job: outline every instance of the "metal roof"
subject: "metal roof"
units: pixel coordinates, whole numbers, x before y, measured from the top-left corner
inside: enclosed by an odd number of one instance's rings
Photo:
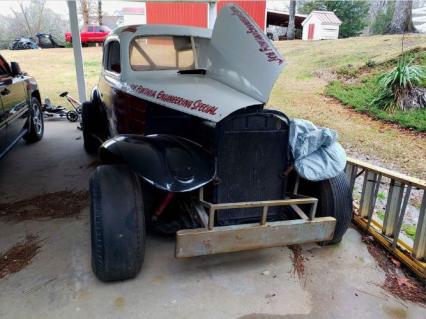
[[[342,22],[335,14],[334,12],[328,11],[314,11],[310,14],[317,16],[322,23],[329,24],[341,24]]]
[[[336,15],[334,12],[330,11],[312,11],[308,16],[303,22],[302,25],[304,25],[311,17],[316,16],[321,22],[321,24],[335,24],[340,25],[342,22]]]

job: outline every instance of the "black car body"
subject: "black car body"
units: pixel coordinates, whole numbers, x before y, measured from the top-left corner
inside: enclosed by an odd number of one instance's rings
[[[41,102],[40,93],[35,79],[21,72],[18,64],[14,61],[9,65],[4,58],[0,54],[0,157],[4,156],[8,150],[22,138],[29,142],[36,142],[42,138],[44,129],[43,117],[40,106]]]
[[[39,49],[39,47],[36,42],[32,37],[29,38],[23,37],[15,39],[10,45],[9,48],[11,50],[20,50],[35,49]]]
[[[47,33],[37,33],[36,36],[36,40],[37,44],[39,47],[44,49],[49,48],[64,48],[64,45],[59,44],[57,40],[55,40],[53,36],[51,34]]]

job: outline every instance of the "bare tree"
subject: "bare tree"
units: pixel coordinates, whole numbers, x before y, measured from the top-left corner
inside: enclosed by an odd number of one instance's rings
[[[34,0],[30,2],[26,1],[18,2],[17,10],[12,10],[13,14],[11,15],[2,15],[0,11],[0,48],[4,48],[14,39],[22,36],[31,37],[40,32],[51,33],[59,42],[63,42],[64,33],[69,28],[67,20],[62,17],[62,15],[56,13],[46,6],[46,0]]]
[[[393,16],[392,21],[389,27],[388,33],[395,34],[400,34],[406,32],[414,32],[415,30],[412,20],[412,15],[413,1],[409,0],[397,0],[395,3],[395,8]]]
[[[17,23],[21,25],[21,27],[25,29],[27,35],[31,36],[38,32],[42,31],[43,14],[45,10],[46,0],[35,0],[28,6],[21,2],[18,3],[19,8],[18,12],[12,9],[14,15]]]
[[[365,32],[367,35],[372,33],[372,28],[376,20],[381,14],[387,10],[388,5],[388,1],[386,0],[374,0],[370,2],[370,7],[368,15],[368,18],[369,24],[366,29]]]
[[[98,6],[97,10],[98,16],[98,21],[99,25],[100,25],[104,24],[102,22],[103,15],[102,10],[102,0],[98,0]]]
[[[295,37],[295,23],[296,5],[296,0],[290,0],[289,11],[289,19],[287,33],[287,39],[289,40],[293,40]]]

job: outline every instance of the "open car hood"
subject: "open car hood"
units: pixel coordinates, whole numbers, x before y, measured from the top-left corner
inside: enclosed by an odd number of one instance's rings
[[[223,8],[217,18],[210,42],[203,53],[207,56],[206,70],[205,74],[179,74],[175,71],[157,71],[145,72],[141,71],[131,72],[123,86],[124,90],[133,95],[170,108],[215,122],[218,122],[233,112],[246,107],[266,103],[276,80],[285,64],[284,59],[256,23],[242,10],[238,6],[231,4]]]

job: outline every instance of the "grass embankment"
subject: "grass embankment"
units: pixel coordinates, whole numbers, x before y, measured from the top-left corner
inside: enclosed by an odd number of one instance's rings
[[[426,170],[423,163],[426,158],[426,138],[418,133],[399,129],[396,125],[380,120],[376,120],[371,117],[344,106],[336,99],[325,95],[326,87],[331,81],[336,80],[336,72],[352,64],[351,70],[356,70],[366,65],[368,61],[374,60],[377,65],[398,57],[401,52],[401,36],[385,36],[362,37],[325,41],[282,41],[275,44],[287,59],[288,64],[278,79],[271,96],[269,104],[284,111],[291,117],[308,119],[318,125],[335,129],[339,134],[340,141],[349,155],[364,160],[420,178],[426,178]],[[426,36],[418,34],[405,35],[404,46],[406,50],[425,46]]]
[[[393,112],[388,112],[381,109],[372,104],[373,99],[377,97],[378,92],[377,84],[378,78],[382,73],[387,71],[396,66],[397,59],[392,59],[384,63],[377,64],[372,60],[367,61],[366,65],[358,69],[345,66],[337,70],[336,75],[342,79],[335,80],[328,84],[325,91],[326,95],[334,97],[341,101],[344,104],[351,107],[357,111],[371,115],[375,118],[397,124],[404,128],[409,128],[421,132],[426,132],[426,108],[422,109],[405,111],[397,110]],[[426,50],[414,50],[409,52],[410,58],[414,58],[416,64],[426,67]],[[426,87],[426,81],[420,85]]]

